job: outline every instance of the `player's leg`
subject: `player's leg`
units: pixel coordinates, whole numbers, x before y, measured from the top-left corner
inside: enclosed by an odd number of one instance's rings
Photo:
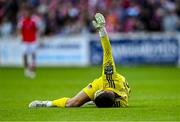
[[[23,61],[25,71],[27,68],[28,70],[28,57],[27,53],[24,53],[23,56]]]
[[[93,100],[94,96],[94,94],[97,90],[100,87],[98,87],[102,80],[101,81],[101,76],[100,78],[95,80],[79,92],[78,94],[71,98],[64,97],[56,100],[50,101],[42,101],[36,100],[31,102],[29,105],[30,108],[37,107],[78,107],[92,100]]]
[[[24,70],[24,75],[27,77],[31,76],[28,74],[30,74],[29,65],[28,58],[28,54],[26,53],[23,54],[23,58]]]
[[[29,59],[30,57],[29,62],[30,62],[29,65],[28,70],[29,68],[29,76],[30,78],[34,78],[36,75],[36,62],[35,58],[36,56],[35,52],[33,52],[29,54]]]
[[[29,44],[29,52],[28,52],[30,56],[29,59],[30,57],[29,62],[30,62],[29,67],[29,71],[30,71],[29,75],[32,79],[33,78],[36,76],[36,43],[31,43],[33,44]]]
[[[36,72],[36,53],[34,51],[32,54],[32,59],[31,70],[32,72]]]
[[[64,97],[56,100],[50,101],[42,101],[36,100],[30,103],[29,106],[30,108],[39,107],[79,107],[85,103],[89,101],[90,101],[90,99],[86,94],[84,91],[80,91],[77,95],[71,98]]]
[[[94,99],[94,93],[99,89],[99,85],[103,83],[102,82],[101,77],[97,79],[96,79],[91,83],[89,84],[78,93],[78,94],[71,98],[63,98],[56,100],[53,101],[53,105],[55,106],[64,107],[64,106],[69,107],[77,107],[81,106],[86,103]]]
[[[71,98],[64,98],[66,97],[62,98],[52,101],[52,105],[54,106],[61,107],[79,107],[83,105],[85,103],[89,101],[90,101],[90,99],[83,90],[78,93],[78,94]]]
[[[36,55],[37,45],[35,41],[33,44],[32,42],[31,49],[32,54],[31,52],[32,55],[32,57],[31,68],[32,72],[35,72],[36,70]]]
[[[90,99],[84,91],[83,90],[81,91],[75,96],[67,101],[66,106],[67,107],[79,107],[86,103],[87,102],[91,101],[90,100]]]
[[[29,68],[28,55],[28,49],[29,51],[28,47],[29,49],[28,44],[24,43],[22,45],[23,56],[22,60],[23,59],[24,73],[24,75],[28,77],[29,75]]]

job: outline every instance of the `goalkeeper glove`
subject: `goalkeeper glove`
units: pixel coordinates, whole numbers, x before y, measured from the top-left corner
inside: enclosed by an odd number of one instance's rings
[[[98,30],[99,30],[103,29],[105,25],[105,21],[104,16],[100,13],[96,13],[95,16],[95,20],[92,21],[94,27]]]
[[[94,27],[99,31],[100,37],[104,37],[107,33],[105,27],[105,20],[104,16],[100,13],[96,13],[95,16],[95,20],[92,21]]]

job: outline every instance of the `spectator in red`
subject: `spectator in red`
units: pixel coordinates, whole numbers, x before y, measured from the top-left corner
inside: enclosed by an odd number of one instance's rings
[[[37,22],[37,17],[33,15],[32,16],[33,8],[29,6],[26,6],[24,10],[23,16],[20,20],[18,24],[19,29],[21,33],[23,45],[23,54],[24,68],[24,72],[25,76],[29,77],[34,78],[36,74],[35,75],[36,63],[36,53],[37,42],[36,44],[37,38],[38,27]]]

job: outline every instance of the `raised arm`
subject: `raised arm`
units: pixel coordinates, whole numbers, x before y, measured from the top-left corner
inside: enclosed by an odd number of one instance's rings
[[[95,18],[95,20],[93,20],[93,24],[95,28],[99,31],[100,39],[101,37],[101,42],[103,50],[103,69],[102,74],[104,77],[104,74],[115,74],[116,70],[114,60],[113,58],[111,45],[109,39],[105,26],[105,20],[103,15],[99,13],[96,13]]]

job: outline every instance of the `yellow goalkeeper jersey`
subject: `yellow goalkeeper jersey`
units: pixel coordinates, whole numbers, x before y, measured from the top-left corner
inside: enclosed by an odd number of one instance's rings
[[[116,69],[114,61],[112,54],[112,51],[108,36],[106,35],[102,37],[101,38],[101,42],[103,49],[103,64],[102,75],[100,78],[96,79],[82,90],[88,95],[91,100],[94,100],[94,95],[97,90],[110,90],[116,93],[115,101],[113,106],[116,107],[127,107],[128,105],[128,99],[130,91],[130,89],[128,83],[123,76],[116,72]]]

